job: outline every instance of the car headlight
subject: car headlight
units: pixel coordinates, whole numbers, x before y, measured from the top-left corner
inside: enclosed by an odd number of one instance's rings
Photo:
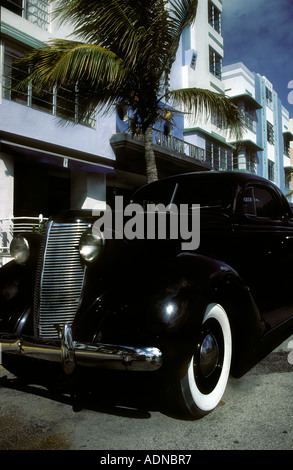
[[[22,235],[18,235],[13,238],[13,239],[10,245],[10,253],[16,263],[23,265],[26,264],[27,261],[30,255],[30,248],[28,240],[23,236]]]
[[[93,233],[92,229],[88,229],[81,237],[79,244],[79,250],[80,254],[84,261],[91,262],[97,259],[101,252],[105,243],[105,240],[101,232],[95,230]]]

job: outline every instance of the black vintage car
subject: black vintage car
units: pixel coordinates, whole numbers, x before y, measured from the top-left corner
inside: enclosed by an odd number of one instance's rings
[[[3,366],[24,379],[34,376],[49,382],[52,377],[70,376],[78,379],[84,372],[94,381],[104,369],[112,369],[114,374],[136,374],[156,380],[174,406],[194,417],[201,417],[216,407],[224,392],[230,372],[234,377],[240,377],[293,333],[293,221],[290,206],[278,188],[263,178],[238,172],[202,172],[173,176],[145,186],[135,193],[127,210],[119,208],[101,222],[107,211],[99,216],[89,211],[70,211],[51,217],[42,234],[30,233],[15,237],[11,245],[13,260],[0,269],[0,343]],[[200,217],[194,216],[200,204]]]

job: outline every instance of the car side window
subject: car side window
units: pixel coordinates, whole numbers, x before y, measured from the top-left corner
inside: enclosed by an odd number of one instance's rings
[[[279,220],[282,218],[282,207],[276,196],[269,189],[258,186],[246,188],[243,198],[243,211],[246,216],[251,217],[255,217],[260,219]]]
[[[256,216],[256,211],[254,197],[254,192],[252,187],[246,189],[243,198],[243,213],[247,216]]]

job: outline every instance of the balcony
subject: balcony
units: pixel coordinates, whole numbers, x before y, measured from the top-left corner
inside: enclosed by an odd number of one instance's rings
[[[198,160],[200,162],[205,162],[206,158],[205,157],[205,150],[187,142],[171,135],[165,135],[164,132],[154,129],[153,132],[153,139],[154,143],[164,148],[176,153],[184,155],[192,159]]]
[[[246,111],[245,111],[244,115],[244,119],[245,125],[249,130],[256,134],[256,121],[254,117],[253,113]]]
[[[83,118],[80,111],[84,110],[79,99],[77,86],[70,90],[63,87],[49,89],[41,91],[30,85],[25,89],[20,89],[18,77],[22,74],[22,70],[18,67],[16,62],[19,57],[7,50],[4,56],[3,93],[3,98],[50,114],[57,117],[63,118],[64,114],[72,116],[71,120],[75,123],[81,124],[92,128],[96,128],[96,119],[94,114],[89,113]]]
[[[153,149],[155,153],[159,175],[160,178],[176,173],[189,171],[210,170],[210,162],[206,160],[206,154],[205,150],[172,135],[166,135],[163,131],[153,128]],[[112,135],[110,143],[116,157],[116,169],[128,171],[145,176],[144,140],[142,135],[132,135],[131,131],[126,130]]]
[[[253,152],[246,152],[248,153],[242,152],[238,153],[236,151],[233,157],[233,170],[238,171],[242,171],[256,174],[257,172],[257,166],[259,162],[258,159],[257,154]]]

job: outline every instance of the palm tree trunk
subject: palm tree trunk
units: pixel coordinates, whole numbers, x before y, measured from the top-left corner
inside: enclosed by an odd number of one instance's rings
[[[146,167],[146,171],[147,179],[148,183],[155,181],[159,180],[158,179],[157,169],[155,156],[153,148],[152,133],[152,126],[149,126],[146,131],[144,137],[145,157]]]

